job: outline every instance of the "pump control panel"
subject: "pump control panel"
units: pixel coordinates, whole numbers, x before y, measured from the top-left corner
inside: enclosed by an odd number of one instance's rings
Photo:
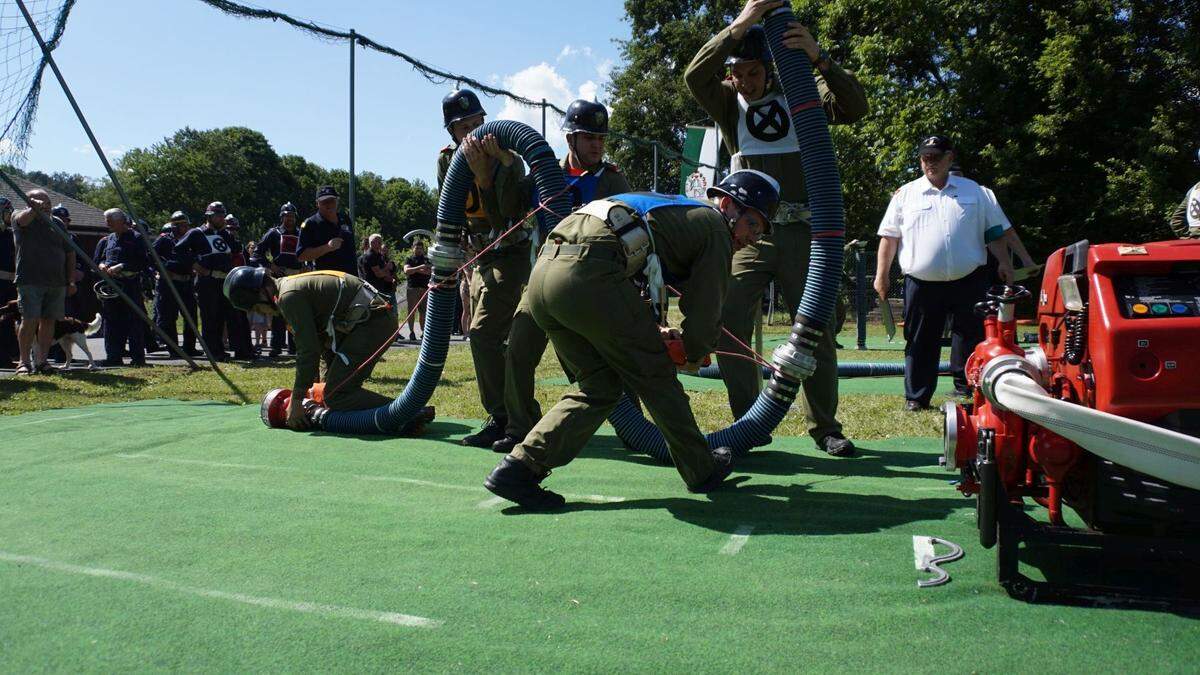
[[[1131,319],[1157,319],[1191,317],[1200,316],[1200,271],[1184,271],[1152,276],[1146,275],[1122,276],[1114,279],[1114,285],[1120,300],[1119,306],[1123,317]]]

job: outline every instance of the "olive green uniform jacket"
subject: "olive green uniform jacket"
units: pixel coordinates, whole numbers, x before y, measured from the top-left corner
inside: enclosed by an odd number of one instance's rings
[[[538,421],[512,453],[540,474],[571,461],[610,413],[627,387],[638,396],[663,434],[677,470],[689,487],[696,487],[710,477],[715,467],[708,444],[700,431],[650,309],[626,275],[624,255],[613,231],[598,217],[576,213],[563,220],[550,235],[533,270],[525,300],[533,319],[548,335],[559,358],[574,377],[579,390],[568,393]],[[714,348],[720,328],[721,307],[727,290],[732,243],[727,223],[714,209],[703,207],[682,206],[657,208],[647,218],[665,275],[683,293],[678,307],[684,316],[680,327],[688,358],[699,361]]]
[[[1188,217],[1188,210],[1191,206],[1192,195],[1200,186],[1200,182],[1190,189],[1171,217],[1169,224],[1172,231],[1177,237],[1182,239],[1193,238],[1200,238],[1200,234],[1193,233],[1189,230]],[[1195,208],[1200,209],[1200,203],[1197,203]]]
[[[498,246],[481,257],[472,274],[470,285],[472,318],[470,326],[470,346],[482,405],[487,415],[503,421],[507,416],[504,406],[506,344],[514,315],[531,268],[530,244],[527,238],[517,244]],[[529,211],[529,202],[523,195],[521,184],[525,174],[523,160],[513,152],[513,160],[507,167],[496,160],[493,186],[485,191],[474,187],[468,196],[467,205],[468,232],[477,247],[504,232]],[[448,145],[438,156],[438,180],[440,189],[455,149]],[[528,236],[532,223],[526,225],[506,238],[505,242]]]
[[[523,298],[515,315],[509,337],[509,347],[506,353],[504,401],[508,419],[506,434],[519,439],[524,437],[541,416],[541,408],[535,396],[535,374],[548,342],[548,337],[533,319],[529,311],[527,301]],[[628,181],[615,165],[605,162],[603,171],[597,179],[594,198],[599,199],[632,191]],[[532,202],[535,190],[531,178],[527,178],[528,199]],[[567,158],[563,158],[560,163],[565,173],[569,168]]]
[[[807,275],[811,234],[806,218],[776,223],[772,234],[734,254],[730,291],[725,303],[724,326],[742,342],[749,345],[763,292],[773,280],[782,291],[786,304],[793,313],[799,305]],[[721,130],[723,141],[731,156],[739,152],[738,127],[738,95],[731,82],[725,80],[725,61],[737,44],[726,27],[701,48],[685,72],[685,82],[694,97],[712,117]],[[811,424],[809,432],[817,441],[832,433],[841,433],[841,423],[836,419],[838,393],[836,349],[832,330],[826,330],[815,351],[818,370],[803,383],[804,399]],[[863,88],[851,74],[832,61],[824,73],[814,68],[814,75],[825,113],[832,124],[848,124],[863,118],[869,109]],[[782,201],[800,205],[806,198],[800,152],[740,156],[736,167],[760,170],[780,181]],[[747,360],[717,355],[721,374],[728,390],[731,410],[736,420],[746,413],[757,397],[762,383],[760,366]],[[737,353],[744,349],[726,335],[718,347],[723,351]]]
[[[337,335],[337,351],[348,358],[348,364],[333,352],[333,341],[327,330],[331,314],[336,322],[343,320],[365,282],[354,276],[334,271],[316,271],[277,279],[278,294],[277,305],[280,313],[294,335],[296,351],[296,369],[292,393],[306,392],[317,379],[322,360],[325,366],[324,382],[328,383],[324,402],[333,410],[357,410],[373,408],[391,402],[392,398],[364,389],[362,385],[370,375],[378,358],[376,352],[382,345],[390,343],[397,328],[397,320],[385,307],[372,311],[366,320]],[[355,374],[354,370],[365,363],[364,367]]]

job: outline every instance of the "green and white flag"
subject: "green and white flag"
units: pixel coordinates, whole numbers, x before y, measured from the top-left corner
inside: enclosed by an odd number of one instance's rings
[[[715,127],[689,126],[686,130],[683,152],[686,159],[682,164],[680,193],[690,197],[704,199],[707,188],[713,185],[716,181],[714,169],[701,166],[696,162],[716,166],[718,160],[719,132]]]

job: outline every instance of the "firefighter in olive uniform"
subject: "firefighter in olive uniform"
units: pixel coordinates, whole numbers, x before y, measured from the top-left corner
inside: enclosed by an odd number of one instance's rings
[[[495,494],[532,510],[561,507],[564,498],[539,486],[551,470],[569,463],[610,413],[627,386],[638,396],[663,434],[674,464],[691,492],[707,492],[718,488],[733,468],[729,448],[710,449],[697,424],[653,314],[632,283],[632,276],[646,273],[652,287],[662,282],[677,284],[682,293],[678,308],[684,317],[679,330],[686,354],[685,372],[695,372],[717,342],[732,253],[768,232],[778,200],[778,183],[759,171],[738,171],[708,192],[719,204],[654,193],[627,193],[592,202],[562,221],[549,236],[531,276],[526,298],[532,317],[549,336],[561,361],[576,379],[578,390],[566,394],[488,476],[484,486]]]
[[[1200,183],[1196,183],[1188,192],[1173,214],[1169,222],[1171,230],[1177,237],[1182,239],[1191,238],[1200,239]],[[1197,154],[1196,163],[1200,165],[1200,150]]]
[[[472,315],[470,329],[470,345],[481,403],[489,419],[481,430],[462,439],[465,445],[488,447],[503,437],[508,417],[504,403],[505,349],[513,319],[531,268],[530,224],[526,225],[501,240],[478,260],[470,282]],[[458,90],[446,96],[442,103],[444,123],[454,142],[440,150],[437,165],[440,190],[454,153],[461,147],[475,178],[467,199],[466,214],[469,243],[474,250],[483,250],[524,216],[529,209],[522,197],[521,180],[524,175],[524,162],[516,153],[500,149],[496,139],[490,135],[478,140],[468,134],[483,124],[486,113],[476,95],[469,90]]]
[[[604,161],[605,139],[608,133],[608,111],[602,104],[577,99],[568,108],[563,124],[569,151],[561,163],[572,200],[572,211],[591,201],[631,191],[628,181],[615,165]],[[524,437],[541,416],[541,409],[534,395],[535,372],[548,343],[548,338],[532,318],[526,301],[523,297],[513,321],[506,353],[505,386],[505,404],[508,420],[505,436],[492,445],[493,451],[507,453]],[[532,180],[528,179],[524,183],[532,199],[536,192]]]
[[[781,289],[790,312],[798,308],[808,271],[811,236],[800,151],[791,124],[787,101],[771,74],[772,60],[763,29],[755,25],[765,13],[785,3],[768,0],[749,0],[741,14],[701,48],[685,72],[685,83],[699,104],[714,118],[735,168],[755,168],[777,179],[783,187],[773,235],[738,252],[733,259],[732,277],[723,323],[742,343],[749,343],[764,290],[773,279]],[[854,455],[854,445],[841,434],[842,426],[836,417],[838,398],[836,350],[833,331],[827,328],[814,352],[818,365],[815,373],[803,382],[804,398],[812,425],[810,433],[821,449],[835,456]],[[783,47],[805,50],[812,62],[818,90],[830,124],[849,123],[863,118],[868,107],[863,89],[856,79],[830,59],[803,25],[793,22],[784,34]],[[748,360],[717,356],[735,420],[746,414],[759,394],[761,383],[761,368]],[[742,350],[731,338],[723,335],[720,348],[727,353]]]
[[[243,266],[234,269],[225,280],[223,290],[226,298],[241,311],[256,311],[282,317],[292,331],[296,346],[296,368],[292,392],[307,392],[317,380],[323,361],[324,369],[322,381],[327,383],[323,404],[331,410],[359,410],[377,407],[392,402],[391,398],[364,388],[363,384],[370,375],[382,351],[378,348],[389,343],[398,323],[386,298],[359,278],[336,270],[313,271],[275,279],[262,267]],[[293,395],[287,419],[289,427],[297,430],[308,426],[302,407],[303,395]]]

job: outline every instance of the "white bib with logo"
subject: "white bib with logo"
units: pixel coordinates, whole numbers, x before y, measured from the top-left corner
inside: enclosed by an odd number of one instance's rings
[[[212,253],[230,253],[230,247],[227,241],[222,237],[216,234],[208,234],[206,236]]]
[[[735,167],[737,155],[757,155],[780,154],[800,152],[793,130],[786,100],[782,93],[776,95],[753,102],[748,102],[739,94],[737,98],[739,108],[738,125],[738,135],[739,151],[735,157]]]

